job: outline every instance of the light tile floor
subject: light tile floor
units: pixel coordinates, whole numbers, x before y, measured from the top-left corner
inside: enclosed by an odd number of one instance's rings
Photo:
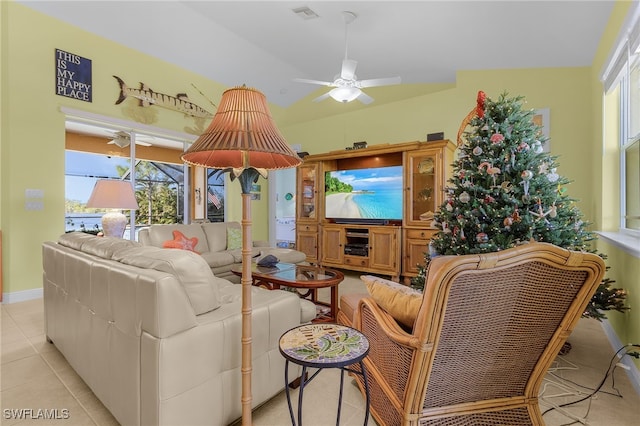
[[[58,425],[62,426],[91,425],[107,426],[119,424],[72,369],[55,347],[47,342],[43,333],[43,302],[39,300],[1,305],[1,351],[0,390],[1,408],[0,421],[1,425]],[[590,319],[581,321],[569,340],[573,347],[569,354],[559,358],[556,370],[548,374],[545,395],[562,394],[569,390],[580,395],[548,398],[557,404],[579,399],[587,394],[601,382],[609,366],[613,351],[598,322]],[[566,415],[557,410],[544,414],[546,425],[586,424],[596,426],[628,426],[640,424],[640,397],[634,390],[624,370],[618,368],[615,372],[615,390],[610,379],[596,396],[567,409],[570,414]],[[305,391],[303,407],[305,425],[314,426],[335,424],[335,420],[339,386],[339,369],[322,371]],[[253,423],[257,426],[275,426],[291,424],[285,396],[283,391],[253,412]],[[341,418],[341,425],[361,425],[364,418],[364,400],[350,377],[346,377]],[[59,420],[27,419],[14,419],[9,409],[33,409],[34,418],[38,409],[48,409]],[[346,279],[340,286],[341,293],[366,291],[355,273],[347,273]],[[543,412],[551,406],[543,401],[540,408]],[[293,390],[292,396],[296,410],[297,390]],[[369,425],[376,425],[371,419]]]

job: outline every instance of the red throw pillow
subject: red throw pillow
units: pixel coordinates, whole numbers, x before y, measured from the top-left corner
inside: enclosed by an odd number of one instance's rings
[[[195,249],[198,243],[198,238],[196,237],[188,238],[178,230],[174,230],[173,233],[174,239],[163,242],[163,248],[176,248],[190,251],[200,254]]]

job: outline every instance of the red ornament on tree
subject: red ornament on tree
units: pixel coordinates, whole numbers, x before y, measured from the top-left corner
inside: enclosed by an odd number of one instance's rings
[[[479,118],[483,118],[484,116],[484,110],[486,98],[486,94],[482,91],[479,91],[477,96],[477,100],[476,113]]]

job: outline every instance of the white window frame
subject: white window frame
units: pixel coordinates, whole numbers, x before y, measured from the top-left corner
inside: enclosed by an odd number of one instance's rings
[[[640,2],[634,2],[630,7],[627,17],[621,28],[620,33],[601,75],[601,79],[604,85],[605,95],[619,86],[620,100],[619,143],[620,157],[620,204],[619,208],[620,220],[619,232],[599,232],[598,234],[609,242],[640,258],[640,229],[632,229],[626,226],[626,172],[625,167],[626,153],[633,143],[640,138],[640,134],[629,136],[630,116],[629,76],[633,67],[638,67],[640,62]]]
[[[626,233],[640,237],[640,227],[634,229],[628,225],[627,206],[626,194],[628,189],[626,185],[628,178],[628,171],[626,170],[627,158],[627,153],[636,142],[640,143],[640,130],[636,128],[636,133],[632,135],[631,122],[631,116],[632,112],[638,114],[640,111],[632,111],[631,103],[633,95],[631,88],[631,75],[633,71],[637,71],[640,67],[640,50],[633,52],[629,52],[627,64],[620,81],[620,178],[620,227],[621,232]],[[638,186],[630,190],[640,191],[640,186]],[[640,98],[640,94],[636,93],[635,96]],[[637,107],[639,99],[635,99]]]

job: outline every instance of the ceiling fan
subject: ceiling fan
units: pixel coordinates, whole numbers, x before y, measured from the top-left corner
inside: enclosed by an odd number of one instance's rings
[[[327,99],[329,96],[339,102],[350,102],[356,99],[365,104],[369,104],[375,100],[361,90],[363,88],[399,84],[401,81],[401,77],[380,78],[363,80],[357,80],[355,73],[357,65],[357,61],[348,58],[348,25],[356,19],[357,15],[349,11],[342,11],[345,22],[345,57],[342,62],[342,66],[340,75],[336,76],[333,82],[296,78],[294,81],[333,87],[330,91],[314,99],[314,103]]]
[[[120,148],[124,148],[130,145],[131,141],[131,138],[129,133],[122,131],[118,131],[113,134],[113,139],[107,144],[114,144]],[[139,140],[139,138],[136,138],[136,145],[145,146],[150,146],[153,144]]]

